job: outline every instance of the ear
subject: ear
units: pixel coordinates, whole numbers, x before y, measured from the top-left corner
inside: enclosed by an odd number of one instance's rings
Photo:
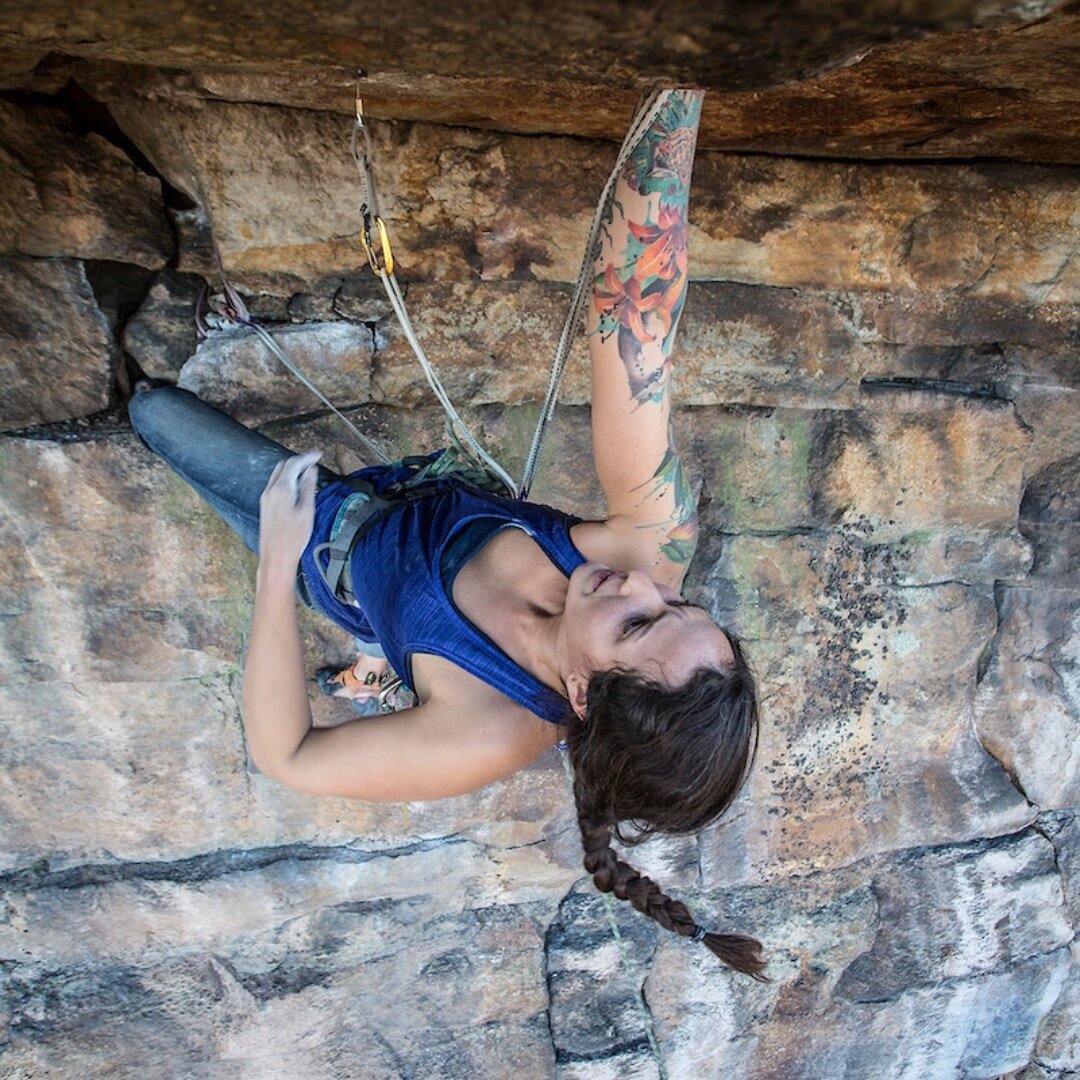
[[[585,719],[588,677],[576,670],[567,675],[566,684],[569,703],[574,712],[581,721]]]

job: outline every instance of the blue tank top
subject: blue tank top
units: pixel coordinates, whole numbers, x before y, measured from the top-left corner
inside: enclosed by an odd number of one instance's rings
[[[339,625],[362,640],[381,643],[389,663],[411,690],[414,685],[410,660],[415,652],[438,655],[466,670],[543,719],[557,723],[565,719],[567,700],[522,668],[459,612],[452,600],[453,581],[458,571],[495,533],[512,526],[527,532],[566,577],[586,560],[570,540],[569,529],[581,519],[542,504],[509,499],[482,492],[449,476],[430,482],[435,493],[384,511],[358,540],[351,557],[352,586],[358,606],[347,606],[330,592],[314,564],[313,548],[328,539],[339,508],[353,489],[343,482],[332,482],[317,494],[313,535],[300,561],[314,604]],[[378,494],[412,474],[401,466],[376,466],[352,474],[371,483]]]

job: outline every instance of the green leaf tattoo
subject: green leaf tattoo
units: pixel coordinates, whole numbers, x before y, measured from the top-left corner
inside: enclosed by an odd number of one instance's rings
[[[644,498],[672,493],[675,505],[674,512],[666,521],[637,526],[639,528],[653,528],[670,523],[665,542],[660,549],[673,563],[684,565],[690,561],[696,548],[698,531],[698,517],[693,492],[683,467],[682,460],[675,446],[673,422],[669,416],[668,433],[668,446],[659,466],[650,479],[633,490],[639,490],[649,484],[653,486],[645,493]]]

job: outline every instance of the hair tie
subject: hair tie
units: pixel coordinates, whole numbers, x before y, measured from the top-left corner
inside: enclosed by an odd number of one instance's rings
[[[560,751],[567,751],[569,747],[567,741],[560,741],[555,744],[555,748]]]
[[[708,932],[703,926],[697,926],[693,935],[692,936],[692,941],[696,943],[702,942]]]

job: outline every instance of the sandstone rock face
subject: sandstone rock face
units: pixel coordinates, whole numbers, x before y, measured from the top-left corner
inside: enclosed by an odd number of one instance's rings
[[[1080,457],[1076,451],[1080,293],[1074,10],[1047,3],[731,6],[680,4],[657,13],[577,5],[553,36],[550,13],[527,6],[350,11],[315,6],[302,24],[268,7],[244,32],[178,0],[139,13],[97,5],[9,4],[0,18],[4,411],[0,447],[0,817],[0,1070],[5,1076],[500,1077],[577,1080],[660,1075],[647,1027],[672,1079],[1055,1079],[1080,1071]],[[221,308],[218,259],[258,324],[391,457],[443,445],[443,422],[389,303],[356,242],[359,182],[348,152],[355,67],[360,64],[384,210],[416,332],[466,420],[514,475],[525,460],[599,189],[641,85],[709,85],[690,211],[692,284],[678,340],[675,429],[697,497],[703,536],[684,591],[742,640],[763,692],[757,764],[731,812],[697,837],[658,837],[621,853],[711,927],[762,939],[771,983],[732,976],[705,951],[614,901],[618,938],[583,866],[573,801],[554,751],[505,782],[441,803],[377,804],[309,797],[268,780],[249,761],[239,706],[256,561],[211,509],[142,445],[116,408],[134,369],[183,386],[296,451],[316,449],[341,473],[366,465],[363,448],[250,330],[217,321],[198,339],[194,309]],[[605,514],[591,458],[587,348],[576,340],[533,498],[591,519]],[[309,670],[350,657],[349,636],[305,608],[300,623]],[[326,727],[354,716],[310,684],[313,722]]]
[[[159,181],[139,171],[122,151],[95,133],[81,135],[59,108],[0,102],[0,252],[28,255],[107,259],[153,268],[162,266],[172,253],[172,237],[166,222]]]
[[[229,406],[229,412],[242,422],[288,415],[323,407],[316,396],[299,382],[259,337],[244,327],[230,327],[212,333],[182,370],[177,384],[213,404]],[[285,327],[270,336],[310,381],[332,400],[348,405],[369,399],[370,362],[374,349],[371,332],[363,325],[341,321],[295,328]]]
[[[194,354],[198,342],[195,315],[199,295],[205,284],[201,278],[165,270],[155,278],[140,307],[126,322],[123,329],[122,344],[125,351],[134,358],[149,376],[167,381],[175,381],[185,362]]]
[[[1077,753],[1080,731],[1077,721],[1080,698],[1080,569],[1077,562],[1077,525],[1080,520],[1080,460],[1074,455],[1044,469],[1029,478],[1020,509],[1020,527],[1032,543],[1034,557],[1030,577],[1021,582],[997,585],[999,629],[993,651],[986,659],[984,680],[980,690],[978,721],[981,736],[987,744],[1000,748],[1003,763],[1028,798],[1044,807],[1075,807],[1078,796],[1075,773],[1054,768],[1051,761],[1071,760]],[[1018,716],[1030,716],[1031,738],[1016,738]]]
[[[106,320],[98,306],[81,263],[74,260],[41,260],[16,257],[0,257],[0,306],[6,315],[0,330],[0,351],[4,373],[4,391],[0,412],[0,429],[5,430],[91,413],[106,406],[118,352]]]
[[[994,0],[904,5],[865,2],[855,12],[827,2],[739,4],[684,0],[665,9],[661,25],[645,10],[618,12],[594,1],[560,13],[559,33],[552,33],[548,13],[529,4],[474,4],[465,11],[434,4],[349,10],[314,3],[303,26],[295,26],[290,7],[263,5],[260,25],[235,35],[217,13],[170,0],[135,20],[99,2],[72,11],[59,0],[31,5],[25,2],[8,4],[1,19],[14,85],[53,86],[58,55],[87,58],[73,69],[110,99],[138,92],[165,98],[191,96],[348,112],[358,78],[371,115],[526,132],[558,132],[619,139],[640,88],[662,85],[697,85],[720,90],[703,115],[702,137],[707,146],[812,156],[952,158],[966,156],[1077,163],[1080,152],[1074,60],[1080,20],[1069,5],[1037,0],[1020,5]],[[42,58],[40,73],[28,69],[34,54]]]
[[[967,296],[1046,304],[1076,294],[1080,273],[1070,246],[1080,177],[1072,170],[1032,170],[997,164],[937,171],[924,166],[877,166],[702,154],[695,168],[691,242],[697,277],[787,287],[940,293],[962,288]],[[361,187],[349,153],[350,122],[338,115],[202,102],[188,106],[152,101],[114,103],[112,112],[170,183],[206,206],[226,269],[242,280],[288,294],[327,275],[357,272],[367,264],[357,241]],[[403,279],[575,281],[580,263],[580,242],[613,159],[611,149],[566,138],[498,136],[464,129],[372,122],[376,180]]]

